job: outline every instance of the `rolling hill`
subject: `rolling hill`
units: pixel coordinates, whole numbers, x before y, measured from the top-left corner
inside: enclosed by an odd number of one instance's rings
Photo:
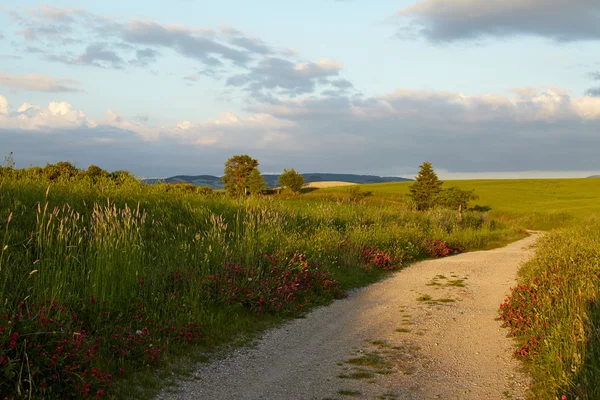
[[[371,175],[337,174],[333,173],[307,173],[303,175],[306,184],[315,182],[338,181],[362,184],[376,183],[399,182],[411,181],[412,179],[397,177],[383,177]],[[197,186],[207,186],[213,189],[223,189],[223,184],[220,177],[209,175],[199,175],[195,176],[187,175],[179,175],[163,179],[145,179],[141,181],[148,184],[155,183],[161,181],[168,183],[188,183]],[[278,186],[278,174],[265,174],[263,176],[266,182],[269,187],[274,187]]]

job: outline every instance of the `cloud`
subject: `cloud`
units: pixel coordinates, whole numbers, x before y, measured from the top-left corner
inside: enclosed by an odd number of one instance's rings
[[[596,71],[598,72],[592,72],[589,74],[592,79],[595,80],[600,80],[600,71]]]
[[[243,65],[250,60],[250,54],[246,51],[241,51],[218,42],[213,38],[214,33],[210,30],[204,29],[192,29],[181,26],[174,26],[162,25],[152,21],[144,21],[134,20],[121,27],[121,38],[128,43],[150,45],[170,48],[187,57],[206,62],[210,65],[215,63],[215,55],[240,65]]]
[[[336,88],[344,90],[345,89],[349,89],[353,88],[353,84],[349,81],[345,79],[336,79],[338,80],[334,80],[330,81],[331,85],[335,87]]]
[[[398,11],[394,16],[403,24],[399,31],[399,36],[418,34],[433,42],[445,42],[492,37],[499,38],[520,35],[525,35],[545,37],[558,42],[568,42],[584,40],[600,40],[600,3],[596,0],[479,0],[420,0],[414,4]]]
[[[5,97],[1,96],[0,97],[0,116],[5,115],[7,115],[9,111],[9,105],[8,101]]]
[[[59,129],[79,127],[96,127],[95,122],[88,118],[83,111],[73,109],[69,103],[63,102],[50,102],[47,107],[36,106],[29,103],[25,103],[15,112],[11,112],[7,99],[4,97],[0,96],[0,115],[0,129],[29,129],[45,131],[50,131]]]
[[[34,20],[41,21],[50,21],[64,23],[74,22],[74,15],[83,15],[87,14],[83,9],[79,8],[59,8],[51,6],[52,5],[43,4],[40,8],[28,11],[28,14],[32,16]]]
[[[145,67],[152,63],[156,61],[157,57],[161,54],[159,52],[153,49],[149,48],[141,49],[136,51],[136,59],[129,62],[132,64],[141,67]]]
[[[592,88],[591,88],[586,91],[586,95],[589,96],[596,97],[600,97],[600,86]]]
[[[0,33],[0,40],[1,40],[5,39],[5,35],[1,32]]]
[[[272,95],[271,91],[278,95],[295,96],[313,92],[318,84],[329,84],[329,78],[338,76],[344,65],[330,59],[323,59],[317,62],[311,62],[295,63],[278,57],[269,57],[262,60],[256,65],[250,68],[249,73],[235,75],[228,78],[226,82],[227,86],[243,87],[255,98],[261,98]]]
[[[215,30],[204,27],[162,24],[155,21],[134,19],[129,21],[113,20],[76,8],[60,8],[49,6],[44,6],[24,13],[11,12],[12,19],[21,27],[21,33],[27,42],[36,42],[36,46],[26,44],[27,51],[39,53],[47,60],[66,64],[117,69],[124,69],[132,66],[144,68],[158,60],[160,56],[172,52],[200,63],[197,73],[216,79],[226,79],[226,84],[249,92],[256,101],[274,101],[276,96],[295,96],[315,92],[318,87],[332,92],[352,89],[352,83],[343,79],[331,79],[339,76],[344,65],[330,59],[323,59],[317,62],[303,60],[299,62],[297,51],[289,49],[277,51],[261,39],[252,37],[233,27],[223,26]]]
[[[14,152],[18,165],[41,165],[62,160],[74,161],[78,166],[86,166],[93,163],[109,170],[126,169],[145,176],[161,176],[199,170],[206,168],[216,174],[221,173],[224,161],[237,151],[264,153],[268,147],[288,148],[293,145],[285,131],[292,126],[291,122],[277,119],[269,115],[257,114],[241,117],[231,113],[222,113],[216,119],[199,122],[182,121],[172,125],[155,127],[146,125],[144,119],[130,120],[110,109],[101,119],[93,120],[83,112],[64,102],[53,102],[44,107],[25,103],[15,111],[11,111],[7,99],[0,95],[0,148]]]
[[[258,39],[253,39],[245,37],[234,37],[229,42],[234,45],[245,49],[253,53],[258,54],[265,55],[272,54],[273,52],[268,45],[265,44],[262,40]]]
[[[77,57],[75,63],[82,65],[91,65],[101,67],[121,69],[125,62],[114,50],[107,49],[106,45],[98,43],[87,46],[84,53]]]
[[[401,89],[383,95],[370,97],[347,95],[324,97],[306,96],[250,105],[245,116],[224,112],[215,119],[197,122],[184,121],[162,126],[151,126],[139,119],[131,120],[110,109],[102,118],[92,119],[66,102],[54,102],[44,107],[25,104],[12,112],[5,98],[0,97],[0,147],[24,156],[23,162],[43,163],[67,159],[82,164],[93,163],[108,169],[126,168],[143,175],[165,176],[180,173],[222,173],[222,162],[233,154],[247,153],[260,160],[262,171],[277,171],[292,167],[304,172],[317,171],[400,175],[413,173],[423,160],[431,160],[437,169],[469,173],[501,171],[600,171],[597,150],[600,146],[600,98],[571,96],[559,88],[517,88],[509,95],[466,95],[455,92]]]
[[[56,93],[61,92],[79,92],[83,90],[80,87],[80,82],[74,79],[68,78],[54,78],[47,76],[35,74],[23,75],[16,75],[8,73],[4,73],[0,72],[0,86],[3,86],[13,90],[38,91],[43,92],[52,92]]]

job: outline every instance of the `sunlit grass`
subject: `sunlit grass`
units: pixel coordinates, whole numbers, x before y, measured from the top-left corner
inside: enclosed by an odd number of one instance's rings
[[[26,357],[37,357],[36,390],[45,397],[62,397],[61,388],[74,383],[61,375],[60,387],[45,376],[67,365],[53,366],[44,350],[31,351],[32,337],[42,346],[49,345],[40,318],[53,314],[52,330],[76,349],[80,335],[102,344],[94,347],[88,360],[84,354],[78,369],[103,371],[102,379],[90,378],[89,391],[105,390],[119,397],[148,398],[161,387],[154,371],[168,369],[184,371],[178,360],[199,361],[223,343],[243,343],[246,338],[289,317],[301,315],[313,306],[328,303],[343,290],[366,285],[415,260],[431,257],[430,243],[467,249],[483,248],[520,238],[521,230],[497,223],[478,212],[466,213],[462,220],[452,211],[437,210],[417,214],[391,203],[337,202],[270,197],[235,200],[220,194],[206,194],[134,183],[117,185],[113,182],[61,181],[50,183],[27,178],[3,181],[0,185],[0,314],[5,333],[0,336],[3,354],[12,360],[0,390],[12,397],[16,388],[28,395],[29,384],[19,372]],[[285,297],[277,297],[283,281],[291,283],[283,288]],[[54,389],[43,391],[42,381]],[[85,385],[79,385],[79,394],[84,396]],[[19,329],[14,348],[12,336]],[[15,314],[25,316],[15,323]]]

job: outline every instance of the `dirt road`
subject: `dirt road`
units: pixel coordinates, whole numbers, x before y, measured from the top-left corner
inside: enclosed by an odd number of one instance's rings
[[[341,399],[345,398],[384,399],[523,399],[529,380],[519,371],[519,364],[511,357],[513,343],[506,336],[507,332],[496,319],[498,307],[514,284],[519,265],[531,255],[531,247],[536,240],[535,235],[499,249],[464,254],[447,258],[417,263],[383,281],[352,293],[345,299],[315,310],[304,318],[295,320],[266,333],[253,348],[238,349],[227,358],[199,367],[192,380],[183,382],[177,392],[162,393],[160,399]]]

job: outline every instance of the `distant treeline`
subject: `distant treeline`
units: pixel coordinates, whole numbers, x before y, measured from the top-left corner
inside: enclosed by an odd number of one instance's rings
[[[91,165],[86,169],[80,169],[76,167],[70,162],[65,161],[61,161],[54,164],[48,164],[44,167],[34,166],[27,168],[19,169],[15,168],[13,163],[9,162],[7,166],[0,166],[0,181],[7,179],[35,182],[62,183],[77,183],[102,186],[144,186],[141,181],[129,172],[124,170],[119,170],[111,172],[105,170],[95,165]],[[162,183],[158,182],[158,186],[168,192],[198,193],[207,194],[214,192],[210,187],[200,187],[187,183]]]

